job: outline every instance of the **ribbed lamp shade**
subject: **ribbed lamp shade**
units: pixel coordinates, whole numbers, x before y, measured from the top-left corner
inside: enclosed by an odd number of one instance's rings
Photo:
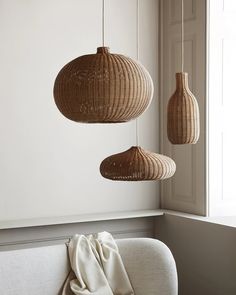
[[[56,105],[62,114],[69,119],[77,122],[92,123],[112,123],[125,122],[140,116],[150,104],[153,94],[153,82],[147,70],[139,63],[126,56],[115,54],[111,54],[108,47],[99,47],[96,54],[84,55],[73,60],[63,67],[56,78],[54,86],[54,96]]]
[[[179,73],[176,73],[176,91],[171,97],[168,104],[167,117],[167,133],[169,139],[172,144],[194,144],[198,141],[200,132],[199,111],[197,100],[191,92],[188,85],[188,74],[183,72]]]
[[[166,156],[150,152],[143,149],[140,147],[134,146],[126,151],[121,153],[115,154],[103,160],[100,166],[100,172],[103,177],[113,180],[130,181],[158,180],[165,179],[171,177],[175,173],[176,167],[175,162],[170,158]]]

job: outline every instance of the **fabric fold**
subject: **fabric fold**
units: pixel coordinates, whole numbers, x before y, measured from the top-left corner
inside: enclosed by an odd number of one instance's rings
[[[62,295],[69,295],[73,294],[80,295],[127,295],[133,295],[134,293],[116,244],[111,234],[107,232],[103,232],[93,235],[86,236],[82,235],[74,235],[68,246],[69,257],[72,270],[67,279],[64,286]]]

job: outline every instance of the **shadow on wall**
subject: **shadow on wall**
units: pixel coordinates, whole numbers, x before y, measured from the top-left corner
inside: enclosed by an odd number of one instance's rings
[[[178,271],[179,283],[179,295],[236,295],[236,282],[235,278],[236,272],[236,228],[206,222],[197,220],[193,220],[181,217],[168,215],[167,214],[157,220],[157,227],[156,237],[165,243],[171,250],[176,261]]]

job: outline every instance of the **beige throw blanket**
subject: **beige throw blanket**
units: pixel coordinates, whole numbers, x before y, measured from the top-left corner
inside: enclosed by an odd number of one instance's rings
[[[80,295],[91,295],[89,294],[98,295],[133,295],[134,293],[132,287],[118,251],[118,248],[111,234],[105,232],[94,235],[87,236],[81,235],[75,235],[70,241],[68,248],[69,256],[72,270],[65,283],[63,290],[62,295],[69,295],[73,294]]]

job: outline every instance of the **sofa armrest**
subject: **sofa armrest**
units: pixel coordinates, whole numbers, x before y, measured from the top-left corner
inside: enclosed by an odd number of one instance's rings
[[[177,274],[175,262],[171,252],[167,246],[159,240],[144,238],[137,239],[130,239],[118,240],[117,243],[127,272],[136,295],[177,295],[178,291]]]

